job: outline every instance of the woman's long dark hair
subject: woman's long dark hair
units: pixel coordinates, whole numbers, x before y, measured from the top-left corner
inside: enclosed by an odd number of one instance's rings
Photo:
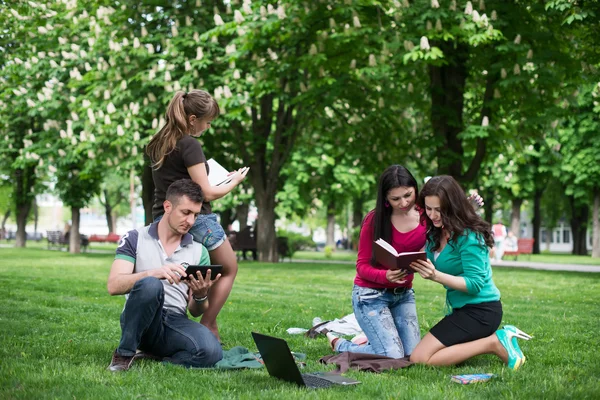
[[[419,197],[417,182],[413,175],[404,167],[400,165],[391,165],[382,173],[379,179],[376,205],[372,222],[373,236],[373,241],[382,238],[391,244],[391,227],[392,225],[391,220],[392,208],[384,206],[387,202],[387,196],[390,190],[400,187],[412,187],[415,191],[415,198]],[[374,247],[371,259],[371,264],[376,266]]]
[[[440,202],[442,225],[445,230],[450,233],[450,237],[449,242],[453,242],[467,230],[471,230],[483,239],[485,243],[488,247],[492,247],[494,242],[490,224],[485,221],[476,213],[474,208],[467,198],[466,194],[459,184],[453,177],[446,175],[432,177],[423,187],[417,201],[417,206],[425,210],[425,197],[432,196],[437,196]],[[433,240],[433,245],[432,250],[437,251],[440,246],[442,228],[436,228],[424,212],[421,217],[426,219],[428,240]]]

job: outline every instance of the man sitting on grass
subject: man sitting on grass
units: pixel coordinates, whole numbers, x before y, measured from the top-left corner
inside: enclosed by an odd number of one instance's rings
[[[219,342],[209,329],[187,317],[187,308],[194,317],[201,315],[208,307],[208,293],[210,288],[220,277],[211,281],[209,271],[203,280],[201,273],[187,278],[182,263],[210,265],[208,250],[199,243],[193,241],[192,236],[188,233],[201,209],[203,196],[200,186],[187,178],[172,183],[167,191],[164,203],[164,216],[160,221],[139,229],[128,232],[119,243],[108,279],[107,288],[111,295],[126,295],[127,299],[120,319],[122,331],[120,343],[113,355],[109,371],[123,371],[129,369],[138,349],[170,362],[191,367],[211,367],[222,358],[222,349]]]

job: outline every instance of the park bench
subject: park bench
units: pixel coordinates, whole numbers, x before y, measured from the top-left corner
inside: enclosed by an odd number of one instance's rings
[[[528,255],[529,260],[533,250],[533,246],[535,239],[531,238],[523,238],[517,240],[517,250],[509,251],[504,251],[503,257],[510,256],[514,257],[515,262],[520,254],[524,254]]]
[[[229,231],[228,238],[232,247],[235,252],[238,252],[238,259],[240,259],[239,253],[241,253],[241,258],[246,261],[246,252],[248,251],[252,252],[252,256],[253,260],[257,261],[257,248],[256,237],[252,228],[253,227],[247,227],[239,232],[233,231]],[[284,257],[289,257],[291,261],[291,254],[287,237],[276,237],[278,258],[283,261]]]
[[[69,240],[68,236],[63,235],[62,231],[47,231],[47,235],[48,247],[49,250],[55,248],[60,250],[64,247],[69,247]],[[85,235],[80,235],[80,244],[83,251],[87,251],[87,248],[89,244],[89,238]]]
[[[120,239],[119,235],[115,233],[110,233],[107,235],[102,235],[92,234],[89,238],[89,242],[93,242],[104,243],[106,242],[111,243],[118,243]]]
[[[229,240],[233,249],[236,253],[241,251],[242,258],[246,261],[246,252],[251,250],[252,254],[253,260],[257,260],[257,249],[256,238],[252,229],[252,227],[247,227],[238,232],[234,231],[230,231],[228,235]]]

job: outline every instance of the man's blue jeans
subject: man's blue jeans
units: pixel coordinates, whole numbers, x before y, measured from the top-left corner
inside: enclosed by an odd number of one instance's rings
[[[366,335],[369,343],[365,345],[357,345],[347,340],[340,338],[336,343],[336,352],[350,352],[374,354],[396,358],[400,358],[410,355],[420,340],[420,332],[413,289],[409,289],[397,294],[387,289],[372,289],[354,285],[352,295],[353,309],[358,323]]]
[[[209,329],[199,323],[189,319],[186,315],[163,308],[164,300],[163,282],[153,277],[147,277],[135,282],[120,318],[122,331],[121,339],[117,353],[123,356],[134,356],[137,348],[165,359],[166,361],[190,367],[211,367],[222,359],[222,348],[219,342]]]

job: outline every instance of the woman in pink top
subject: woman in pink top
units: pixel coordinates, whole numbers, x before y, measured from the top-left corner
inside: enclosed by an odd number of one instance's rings
[[[420,340],[420,333],[412,284],[414,274],[401,270],[390,270],[375,261],[373,246],[373,241],[380,238],[388,242],[399,252],[409,252],[423,250],[426,239],[426,226],[421,222],[420,213],[415,207],[418,189],[416,180],[407,169],[399,165],[392,165],[385,170],[379,180],[376,208],[367,214],[363,221],[358,245],[357,272],[352,293],[352,302],[355,316],[368,340],[367,345],[358,345],[344,339],[328,335],[332,348],[338,352],[348,351],[381,355],[396,358],[400,358],[410,355]]]

